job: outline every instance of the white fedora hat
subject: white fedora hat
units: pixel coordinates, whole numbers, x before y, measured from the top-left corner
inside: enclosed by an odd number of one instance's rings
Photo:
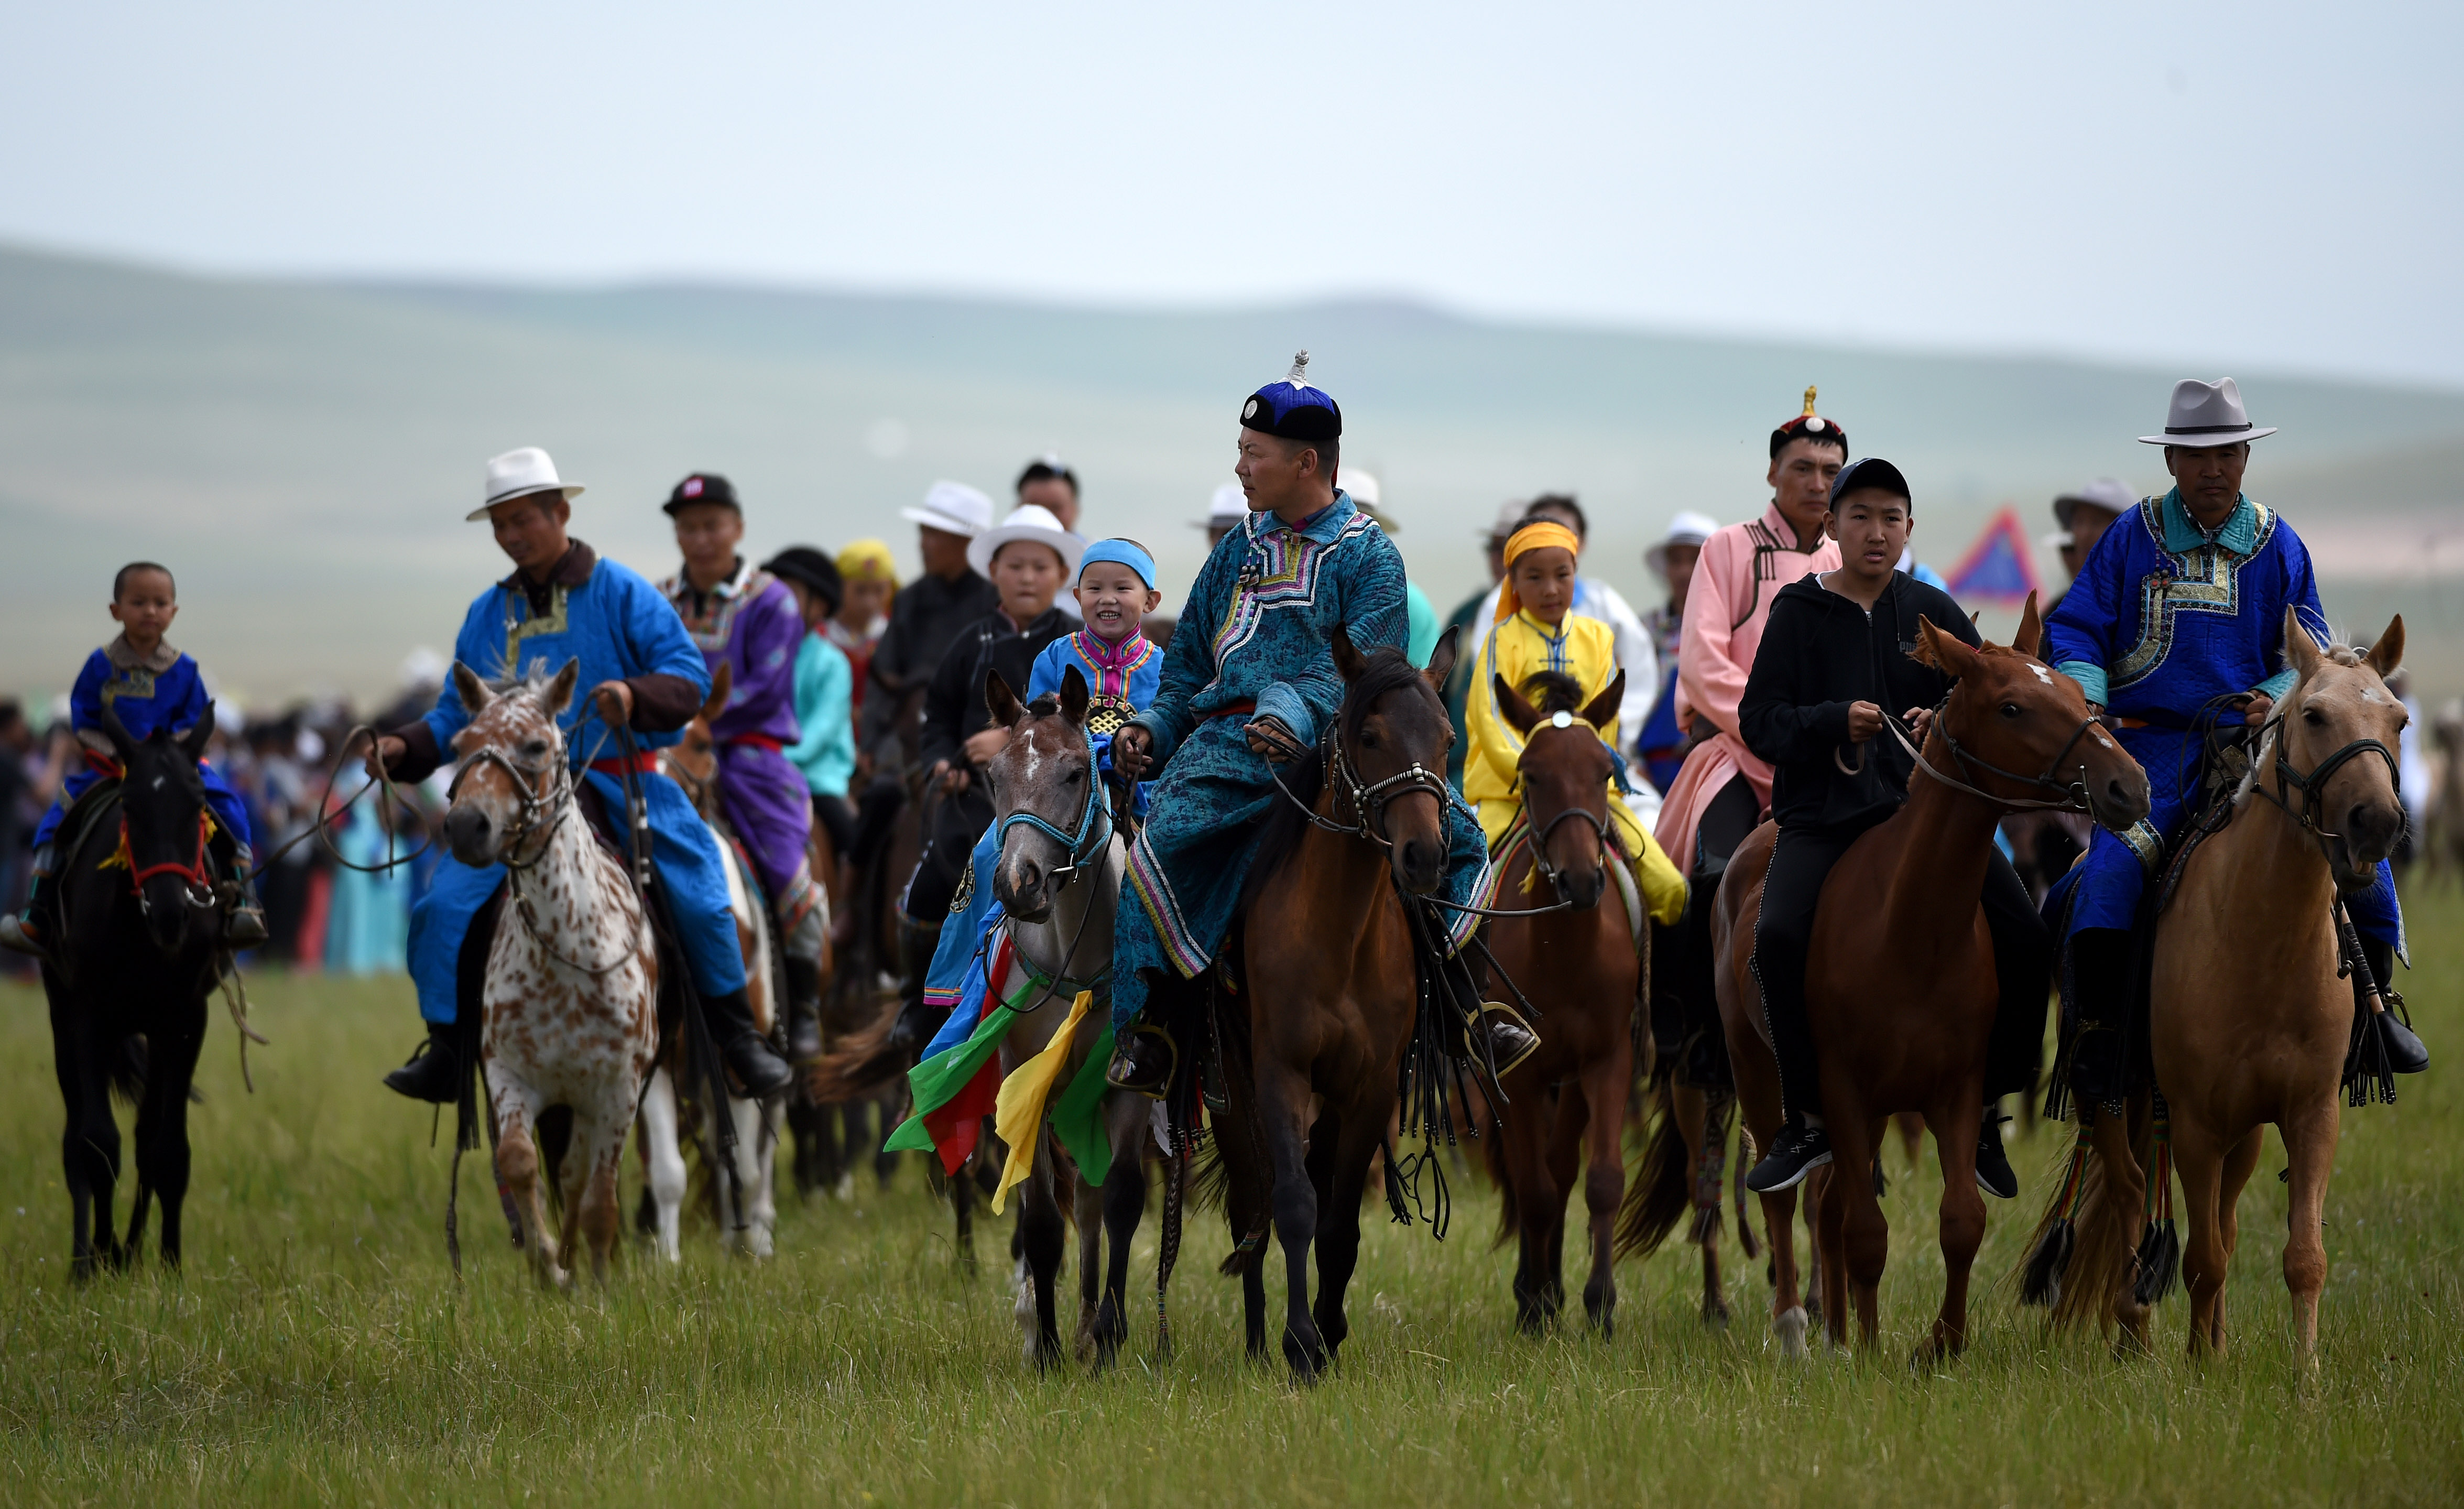
[[[968,544],[968,564],[980,574],[989,575],[993,558],[1004,544],[1018,541],[1031,541],[1051,547],[1062,559],[1065,577],[1074,575],[1086,542],[1062,526],[1057,517],[1040,505],[1029,504],[1015,509],[1000,526],[977,535]]]
[[[1647,567],[1657,574],[1664,575],[1668,549],[1684,545],[1701,546],[1720,527],[1716,521],[1700,512],[1683,511],[1672,519],[1666,537],[1645,550],[1644,559]]]
[[[1382,508],[1382,489],[1378,480],[1374,475],[1354,467],[1346,466],[1342,470],[1338,484],[1357,508],[1366,513],[1387,533],[1399,532],[1399,527]]]
[[[1211,496],[1208,515],[1205,519],[1189,521],[1190,526],[1198,528],[1227,528],[1239,525],[1249,513],[1245,494],[1238,480],[1221,484]]]
[[[2105,510],[2117,516],[2128,512],[2139,500],[2127,486],[2115,478],[2101,477],[2082,487],[2057,496],[2051,506],[2063,532],[2071,531],[2076,509],[2082,504]]]
[[[585,490],[582,484],[562,484],[550,455],[539,447],[520,447],[496,455],[487,463],[485,503],[466,516],[466,522],[487,520],[493,507],[519,498],[544,492],[559,492],[567,501]]]
[[[2164,433],[2138,437],[2143,444],[2216,449],[2277,433],[2276,427],[2253,428],[2233,379],[2228,377],[2211,384],[2193,379],[2181,380],[2173,388]]]
[[[940,531],[973,538],[980,535],[992,525],[993,504],[989,497],[977,489],[956,481],[937,480],[929,488],[921,506],[901,509],[903,518]]]

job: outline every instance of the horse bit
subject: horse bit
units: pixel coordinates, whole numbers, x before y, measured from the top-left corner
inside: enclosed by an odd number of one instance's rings
[[[1899,718],[1886,713],[1883,721],[1921,770],[1945,785],[2013,811],[2062,810],[2087,813],[2092,810],[2083,760],[2078,766],[2079,779],[2066,783],[2057,778],[2064,762],[2082,738],[2101,721],[2094,713],[2083,718],[2041,773],[2033,777],[1993,765],[1963,748],[1940,717],[1951,699],[1947,696],[1932,711],[1931,731],[1939,734],[1963,774],[1972,778],[1976,769],[2058,796],[2059,800],[2035,800],[1999,795],[1947,775],[1930,765]]]

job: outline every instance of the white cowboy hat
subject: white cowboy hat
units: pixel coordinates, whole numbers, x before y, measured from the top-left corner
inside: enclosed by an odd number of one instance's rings
[[[2190,448],[2218,448],[2277,433],[2276,427],[2253,428],[2233,379],[2228,377],[2211,384],[2189,378],[2177,383],[2172,391],[2165,433],[2138,437],[2142,443]]]
[[[902,517],[930,528],[972,538],[981,535],[993,522],[993,503],[989,497],[971,486],[949,480],[936,480],[928,490],[921,506],[901,509]]]
[[[1075,574],[1086,541],[1063,527],[1055,515],[1041,506],[1028,504],[1015,509],[1000,526],[975,536],[968,547],[969,565],[980,574],[989,575],[994,557],[1004,544],[1018,541],[1031,541],[1051,547],[1062,559],[1065,578]]]
[[[1529,499],[1511,499],[1501,504],[1494,524],[1475,532],[1485,544],[1502,544],[1524,521],[1524,516],[1530,503]]]
[[[1366,513],[1387,533],[1399,532],[1399,527],[1382,508],[1382,490],[1376,477],[1366,471],[1352,467],[1344,467],[1338,483],[1357,508]]]
[[[2114,478],[2102,477],[2076,490],[2057,496],[2051,505],[2063,533],[2071,532],[2076,509],[2082,504],[2105,510],[2117,516],[2127,512],[2139,501],[2127,486]]]
[[[1195,528],[1227,528],[1239,525],[1249,513],[1245,495],[1238,480],[1221,484],[1212,494],[1207,518],[1188,521]]]
[[[1684,545],[1701,546],[1720,527],[1716,521],[1700,512],[1683,511],[1672,520],[1666,536],[1644,552],[1644,562],[1650,570],[1664,577],[1667,553],[1670,548]]]
[[[563,484],[548,453],[538,447],[522,447],[501,454],[487,462],[485,503],[466,516],[466,522],[487,520],[493,507],[518,498],[550,491],[559,492],[567,501],[585,490],[582,484]]]

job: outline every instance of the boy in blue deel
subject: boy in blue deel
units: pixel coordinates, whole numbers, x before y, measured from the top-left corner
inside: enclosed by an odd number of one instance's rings
[[[123,627],[121,635],[90,655],[71,694],[71,721],[84,759],[66,778],[60,794],[33,835],[33,883],[25,916],[0,918],[0,945],[38,957],[45,957],[51,938],[49,881],[58,860],[54,842],[64,816],[98,781],[119,775],[117,750],[102,722],[106,705],[130,738],[142,741],[159,731],[185,732],[211,715],[211,703],[195,659],[169,645],[164,638],[178,610],[173,576],[164,566],[143,561],[123,566],[116,577],[110,613]],[[221,875],[239,879],[240,895],[226,921],[225,940],[235,948],[254,947],[268,939],[252,876],[251,830],[244,805],[212,766],[201,760],[198,765],[213,824],[209,846]]]
[[[1086,547],[1073,591],[1086,627],[1044,647],[1032,668],[1025,700],[1058,696],[1066,672],[1076,669],[1089,691],[1087,729],[1095,748],[1098,772],[1111,775],[1111,738],[1128,720],[1150,705],[1158,690],[1163,654],[1142,632],[1143,619],[1160,601],[1153,557],[1141,544],[1128,539],[1107,539]],[[927,976],[924,997],[933,1013],[946,1018],[926,1055],[964,1037],[978,1025],[970,1014],[952,1010],[961,999],[980,999],[988,932],[1001,918],[992,893],[992,874],[1001,851],[1001,824],[995,823],[977,843]],[[1133,787],[1130,809],[1142,818],[1146,812],[1147,782]]]

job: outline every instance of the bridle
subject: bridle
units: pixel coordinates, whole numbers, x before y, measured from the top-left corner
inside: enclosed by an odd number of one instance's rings
[[[1929,763],[1904,724],[1896,716],[1885,713],[1883,721],[1921,771],[1944,785],[2011,811],[2063,810],[2089,814],[2092,810],[2084,760],[2079,763],[2077,780],[2065,782],[2058,777],[2073,749],[2101,721],[2093,713],[2082,718],[2041,773],[2031,776],[1996,766],[1964,748],[1942,717],[1957,688],[1934,707],[1930,730],[1941,739],[1967,781],[1948,776]],[[2052,794],[2054,799],[2044,800],[2007,796],[1988,791],[1973,784],[1976,770]]]
[[[1398,796],[1420,790],[1436,798],[1442,811],[1449,805],[1472,811],[1446,781],[1442,771],[1432,772],[1417,760],[1397,773],[1370,783],[1361,776],[1346,749],[1338,726],[1331,730],[1323,764],[1323,779],[1340,802],[1349,801],[1354,817],[1348,823],[1318,815],[1310,805],[1300,801],[1269,764],[1269,774],[1282,793],[1316,827],[1337,834],[1363,838],[1392,852],[1393,844],[1385,832],[1385,807]],[[1265,736],[1294,757],[1302,752],[1296,743]]]
[[[1088,786],[1083,809],[1071,831],[1067,832],[1036,813],[1023,810],[1014,811],[1000,819],[996,832],[996,845],[1004,845],[1013,827],[1024,826],[1057,842],[1066,853],[1067,863],[1048,870],[1057,890],[1065,887],[1107,850],[1115,829],[1109,801],[1102,792],[1092,731],[1082,726],[1080,730],[1088,758]]]
[[[120,853],[128,856],[131,873],[131,885],[142,914],[150,915],[151,906],[143,889],[145,881],[159,875],[177,875],[184,882],[184,899],[191,908],[209,908],[219,905],[210,870],[209,854],[209,815],[201,808],[197,815],[197,842],[192,861],[168,860],[140,867],[136,864],[130,843],[126,804],[123,796],[120,829]]]
[[[1596,815],[1586,807],[1569,805],[1551,816],[1546,823],[1529,831],[1533,871],[1550,884],[1562,902],[1565,895],[1560,873],[1549,856],[1548,844],[1556,828],[1571,819],[1580,819],[1594,832],[1605,865],[1614,850],[1609,821],[1604,812]],[[1517,763],[1517,794],[1526,817],[1527,829],[1531,809],[1520,758]],[[1565,730],[1574,723],[1573,714],[1560,710],[1544,721],[1543,726]],[[1529,754],[1529,736],[1526,736],[1525,755]]]
[[[551,758],[536,766],[525,766],[486,743],[463,761],[447,791],[449,809],[457,798],[462,782],[480,766],[493,766],[505,773],[518,794],[519,810],[514,822],[507,825],[499,861],[507,873],[507,886],[517,919],[540,948],[561,965],[595,978],[614,972],[633,957],[630,944],[621,944],[611,961],[599,965],[567,957],[551,944],[533,915],[530,897],[521,884],[523,877],[539,865],[550,853],[554,836],[576,805],[570,766],[561,758],[561,736],[551,724]],[[536,837],[537,843],[525,858],[521,850]],[[537,784],[542,775],[548,782],[542,792]]]
[[[2253,790],[2280,808],[2313,837],[2323,856],[2334,866],[2328,848],[2329,840],[2343,841],[2345,835],[2323,827],[2325,786],[2344,766],[2365,755],[2375,755],[2386,763],[2401,806],[2400,764],[2395,754],[2383,743],[2373,738],[2355,739],[2341,746],[2305,774],[2293,768],[2285,752],[2284,715],[2279,711],[2261,729],[2262,737],[2273,739],[2277,790],[2270,790],[2264,782],[2254,783]],[[2300,793],[2301,804],[2298,812],[2283,793],[2287,789]]]

